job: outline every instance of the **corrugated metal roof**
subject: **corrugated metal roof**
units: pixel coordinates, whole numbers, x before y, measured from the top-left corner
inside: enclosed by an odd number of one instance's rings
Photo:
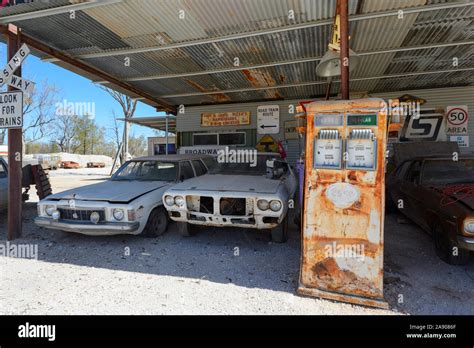
[[[317,58],[326,52],[331,33],[331,20],[335,12],[336,0],[196,0],[142,1],[124,0],[119,3],[77,11],[76,18],[71,20],[68,13],[21,21],[17,23],[27,34],[73,56],[95,55],[81,58],[87,63],[120,79],[145,78],[149,76],[190,73],[234,68],[235,57],[241,64],[240,70],[153,80],[130,81],[133,86],[157,97],[165,96],[167,101],[174,105],[195,105],[281,99],[305,99],[324,95],[326,87],[316,75]],[[350,7],[351,23],[351,47],[357,52],[368,52],[394,48],[474,40],[472,3],[467,0],[351,0]],[[362,56],[362,63],[352,75],[351,88],[356,91],[383,92],[391,89],[440,87],[473,84],[472,74],[466,71],[403,77],[392,79],[369,79],[358,82],[360,78],[428,71],[454,70],[453,57],[459,58],[459,68],[474,68],[473,56],[474,44],[460,46],[414,50]],[[41,4],[24,4],[0,10],[3,15],[10,15],[65,5],[76,1],[52,1]],[[411,9],[443,4],[452,5],[465,4],[461,7],[409,13]],[[251,66],[279,62],[287,62],[314,57],[313,61],[256,68]],[[388,10],[396,13],[404,9],[403,16],[376,16]],[[297,30],[285,30],[293,26],[306,26]],[[362,15],[371,15],[370,19],[356,19]],[[332,91],[337,93],[338,84],[334,83]],[[128,50],[143,49],[139,54]],[[125,59],[130,59],[130,67],[125,64]],[[114,56],[102,56],[118,51]],[[288,18],[292,10],[295,18]],[[126,49],[128,54],[117,54]],[[178,17],[184,13],[184,20]],[[166,48],[178,44],[176,48]]]

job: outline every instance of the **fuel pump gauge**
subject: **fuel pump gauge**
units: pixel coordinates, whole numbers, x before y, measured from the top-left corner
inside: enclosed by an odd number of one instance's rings
[[[375,170],[376,166],[376,139],[373,131],[369,129],[355,129],[351,131],[347,140],[347,163],[346,167],[349,169],[360,170]]]
[[[327,169],[341,169],[342,165],[342,138],[338,130],[328,130],[320,130],[314,142],[314,168]]]

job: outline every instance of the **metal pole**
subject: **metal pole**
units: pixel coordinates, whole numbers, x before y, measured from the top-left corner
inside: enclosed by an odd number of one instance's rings
[[[340,0],[340,9],[341,29],[341,44],[340,42],[341,50],[341,92],[343,100],[350,100],[349,87],[349,78],[350,80],[349,71],[349,21],[348,4],[348,0]]]
[[[8,236],[8,240],[13,240],[21,237],[22,231],[22,144],[22,128],[18,129],[9,129],[8,132]],[[15,54],[20,46],[20,41],[16,26],[8,26],[7,48],[8,62]],[[21,77],[21,66],[16,71],[15,75]],[[7,91],[14,91],[18,89],[9,86]]]
[[[169,117],[167,114],[166,119],[166,155],[168,155],[168,151],[169,135],[169,127],[168,123],[169,119]]]

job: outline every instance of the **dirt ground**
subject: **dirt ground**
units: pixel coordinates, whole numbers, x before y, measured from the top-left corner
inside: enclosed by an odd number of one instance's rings
[[[261,232],[249,230],[208,228],[192,239],[178,236],[174,223],[165,235],[155,239],[132,236],[92,237],[46,230],[36,227],[33,222],[36,211],[36,197],[32,192],[31,199],[24,207],[24,233],[18,244],[38,244],[39,260],[31,260],[0,257],[0,314],[303,314],[465,314],[474,314],[474,259],[467,266],[449,266],[436,258],[430,237],[410,223],[399,223],[398,215],[387,215],[385,231],[385,296],[391,308],[387,311],[367,308],[317,299],[300,297],[295,294],[299,270],[300,237],[296,227],[292,225],[291,238],[287,244],[271,244],[269,237]],[[54,172],[51,177],[54,192],[98,182],[105,179],[106,170],[95,173]],[[6,213],[0,213],[0,244],[6,244]]]

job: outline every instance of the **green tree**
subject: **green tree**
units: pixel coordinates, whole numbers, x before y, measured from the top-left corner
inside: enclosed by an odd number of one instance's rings
[[[86,115],[81,117],[77,117],[75,124],[75,132],[74,143],[73,149],[75,153],[86,155],[87,154],[94,154],[98,152],[97,150],[104,144],[104,140],[105,130],[101,127],[96,124],[94,119]]]

